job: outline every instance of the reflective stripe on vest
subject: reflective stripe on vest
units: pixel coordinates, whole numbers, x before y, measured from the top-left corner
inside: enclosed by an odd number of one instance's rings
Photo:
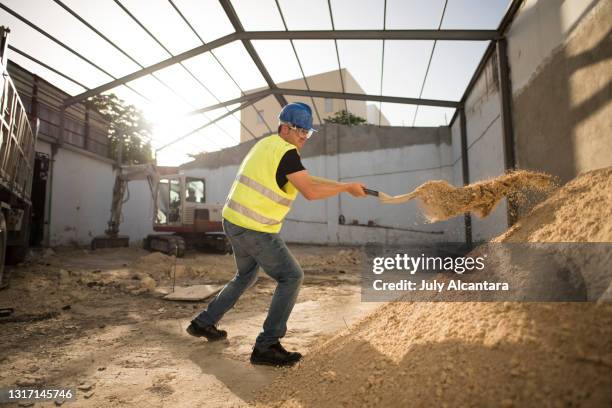
[[[275,220],[264,216],[242,205],[231,199],[228,200],[226,205],[230,208],[239,213],[254,220],[255,221],[267,225],[275,225],[280,224],[281,220]]]
[[[270,199],[275,202],[286,207],[290,207],[293,201],[293,200],[288,199],[281,196],[275,192],[256,181],[245,175],[241,174],[238,179],[239,182],[249,187]],[[233,209],[239,212],[239,210]]]
[[[295,147],[277,135],[272,135],[258,141],[244,158],[238,170],[238,174],[229,192],[222,214],[225,219],[234,224],[245,228],[266,233],[278,233],[282,227],[282,223],[298,193],[294,185],[289,180],[282,188],[277,185],[276,176],[279,164],[285,153]]]

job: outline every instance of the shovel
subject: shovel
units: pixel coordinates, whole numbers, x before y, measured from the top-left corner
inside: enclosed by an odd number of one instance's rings
[[[397,204],[401,203],[406,202],[418,197],[416,191],[409,193],[401,195],[395,196],[391,196],[385,193],[370,189],[365,188],[364,191],[367,195],[372,195],[370,196],[378,197],[381,203],[390,204]]]

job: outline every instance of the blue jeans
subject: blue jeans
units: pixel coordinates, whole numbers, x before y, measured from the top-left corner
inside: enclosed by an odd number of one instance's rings
[[[246,289],[256,283],[259,265],[272,278],[277,282],[277,284],[262,331],[257,337],[255,345],[259,350],[264,350],[276,342],[286,334],[287,322],[296,301],[303,278],[303,272],[300,266],[287,247],[279,234],[259,232],[238,226],[224,219],[223,228],[232,246],[237,270],[234,277],[195,319],[205,325],[215,325],[236,302]]]

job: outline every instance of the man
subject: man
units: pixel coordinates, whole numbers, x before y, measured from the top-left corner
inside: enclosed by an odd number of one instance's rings
[[[191,188],[188,188],[187,192],[186,201],[189,202],[196,202],[196,198],[195,189]]]
[[[295,364],[301,357],[300,353],[286,351],[278,341],[285,335],[287,322],[295,303],[303,278],[303,271],[279,235],[283,221],[299,191],[308,200],[324,199],[345,192],[355,197],[365,197],[364,185],[360,183],[339,183],[311,176],[301,163],[299,152],[313,132],[311,107],[303,103],[291,103],[284,107],[279,116],[278,134],[269,136],[256,143],[242,162],[228,196],[222,213],[224,230],[232,245],[237,271],[235,276],[191,323],[186,332],[194,336],[205,337],[210,341],[227,338],[227,333],[215,326],[227,311],[232,308],[244,291],[255,283],[259,266],[278,283],[262,331],[258,336],[250,359],[251,363],[282,366]]]

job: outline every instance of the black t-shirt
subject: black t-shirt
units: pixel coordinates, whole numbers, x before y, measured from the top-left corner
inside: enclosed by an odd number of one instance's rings
[[[300,157],[296,149],[291,149],[285,153],[281,160],[277,169],[276,176],[276,182],[281,190],[288,181],[287,175],[300,171],[305,170]]]

